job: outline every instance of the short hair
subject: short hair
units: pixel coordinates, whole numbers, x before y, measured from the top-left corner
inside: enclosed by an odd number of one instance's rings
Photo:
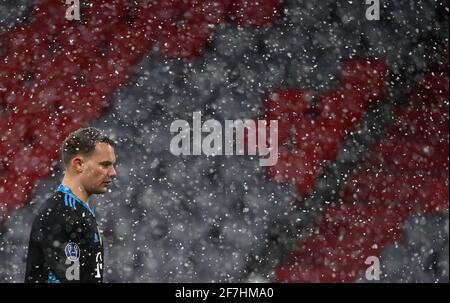
[[[105,135],[98,129],[91,127],[86,128],[81,128],[69,134],[67,138],[64,141],[62,148],[62,156],[64,164],[67,166],[74,157],[78,154],[86,155],[88,156],[94,152],[95,148],[98,143],[106,143],[115,148],[115,142]]]

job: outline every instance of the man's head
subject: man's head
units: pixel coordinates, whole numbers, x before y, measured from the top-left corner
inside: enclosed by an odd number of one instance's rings
[[[66,169],[71,178],[75,178],[80,185],[84,188],[88,195],[105,193],[108,187],[116,173],[114,166],[116,161],[114,149],[115,143],[96,128],[88,127],[90,128],[82,128],[70,134],[65,140],[62,147],[62,154]]]

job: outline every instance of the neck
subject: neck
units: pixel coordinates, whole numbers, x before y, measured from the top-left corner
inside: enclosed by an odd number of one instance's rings
[[[85,203],[89,205],[89,196],[90,196],[82,185],[74,179],[69,177],[70,176],[65,175],[62,181],[62,184],[67,187],[79,198]]]

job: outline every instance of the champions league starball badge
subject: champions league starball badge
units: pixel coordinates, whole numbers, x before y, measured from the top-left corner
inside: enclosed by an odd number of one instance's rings
[[[67,259],[74,262],[79,260],[80,254],[80,250],[79,246],[76,243],[70,242],[66,245],[65,250],[65,252]]]

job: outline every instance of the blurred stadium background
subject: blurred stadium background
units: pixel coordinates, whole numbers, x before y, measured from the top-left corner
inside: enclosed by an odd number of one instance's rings
[[[382,282],[449,282],[448,150],[449,88],[448,67],[449,1],[403,1],[381,0],[381,21],[369,21],[365,19],[366,1],[244,0],[169,0],[149,1],[103,0],[93,1],[81,0],[81,21],[67,21],[64,17],[67,6],[64,0],[0,0],[0,282],[22,282],[30,225],[37,207],[55,190],[63,173],[58,148],[68,133],[82,126],[97,126],[117,140],[118,176],[110,192],[92,200],[105,236],[106,282],[368,282],[365,275],[367,256],[380,258]],[[259,167],[258,158],[246,156],[173,156],[169,150],[171,121],[190,118],[193,111],[202,111],[204,119],[280,119],[280,159],[275,167]]]

